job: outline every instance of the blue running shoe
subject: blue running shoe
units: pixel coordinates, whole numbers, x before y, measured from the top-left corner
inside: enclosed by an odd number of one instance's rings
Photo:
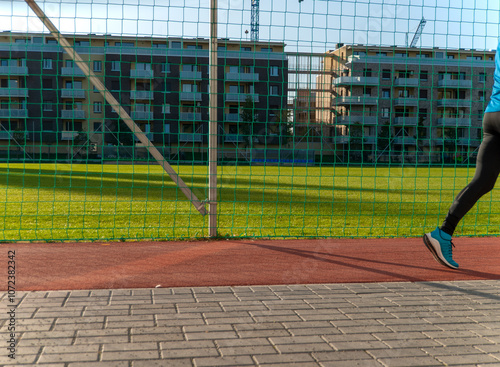
[[[434,257],[440,264],[444,265],[453,269],[456,269],[460,266],[452,259],[452,248],[454,245],[451,240],[452,237],[448,234],[442,231],[437,227],[433,232],[427,233],[423,236],[424,243],[430,251]]]

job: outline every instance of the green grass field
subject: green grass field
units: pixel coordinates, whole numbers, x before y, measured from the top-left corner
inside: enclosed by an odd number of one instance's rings
[[[454,197],[472,177],[474,168],[420,168],[274,167],[246,167],[219,166],[219,235],[225,237],[274,237],[278,238],[313,237],[416,237],[433,228],[442,221]],[[2,213],[0,217],[0,241],[25,241],[182,239],[208,236],[208,217],[201,216],[158,165],[1,164],[0,191]],[[495,190],[480,201],[463,220],[457,231],[457,235],[499,235],[500,193]],[[201,200],[206,199],[208,182],[207,167],[195,166],[174,166],[186,183]]]

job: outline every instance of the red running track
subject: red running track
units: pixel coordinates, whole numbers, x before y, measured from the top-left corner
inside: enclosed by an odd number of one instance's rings
[[[58,290],[167,287],[261,285],[327,283],[398,282],[500,279],[500,241],[496,238],[455,238],[454,259],[461,265],[459,270],[448,269],[437,263],[423,243],[421,238],[403,239],[335,239],[313,240],[243,240],[180,242],[69,243],[0,244],[6,268],[8,250],[15,250],[17,290]],[[0,290],[6,290],[6,282],[0,282]]]

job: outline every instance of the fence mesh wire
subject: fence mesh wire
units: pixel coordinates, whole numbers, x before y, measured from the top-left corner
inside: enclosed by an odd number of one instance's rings
[[[218,1],[217,158],[218,169],[217,234],[222,237],[289,238],[314,237],[416,237],[442,222],[454,197],[472,178],[481,137],[483,113],[491,95],[500,10],[499,2],[362,0],[264,0]],[[0,1],[0,140],[0,194],[1,200],[0,241],[153,240],[207,237],[208,216],[202,216],[116,112],[116,106],[127,113],[199,200],[208,204],[209,76],[210,1],[139,0],[122,2],[110,0],[40,1],[36,2],[119,104],[112,106],[61,46],[61,40],[53,37],[24,0]],[[457,227],[456,235],[499,235],[500,195],[495,190],[480,201]]]

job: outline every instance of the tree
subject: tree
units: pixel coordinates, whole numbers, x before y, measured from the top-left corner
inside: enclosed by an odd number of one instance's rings
[[[73,142],[73,146],[74,152],[73,156],[79,156],[85,158],[87,157],[89,146],[89,141],[87,132],[81,131],[74,137]]]
[[[255,104],[251,96],[248,95],[242,108],[240,116],[241,122],[240,121],[239,133],[243,135],[245,146],[252,148],[253,139],[254,131],[254,124],[257,122],[258,118],[255,107]]]
[[[290,138],[293,134],[293,124],[291,114],[292,111],[288,109],[281,109],[275,113],[275,122],[277,125],[282,144],[286,144],[289,142]]]

